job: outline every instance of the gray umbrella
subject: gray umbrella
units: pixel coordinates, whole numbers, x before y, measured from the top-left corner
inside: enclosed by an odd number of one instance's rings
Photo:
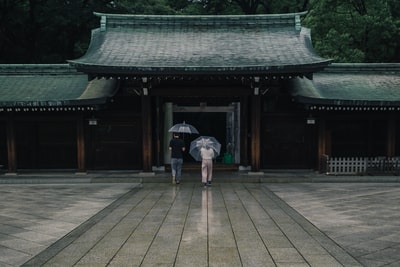
[[[176,124],[171,127],[168,131],[169,132],[185,133],[194,134],[199,134],[198,130],[193,126],[184,122],[182,123]]]

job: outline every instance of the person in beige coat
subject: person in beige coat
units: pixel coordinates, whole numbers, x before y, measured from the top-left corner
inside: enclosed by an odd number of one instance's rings
[[[202,176],[202,182],[204,186],[211,186],[212,178],[213,166],[214,150],[207,146],[201,148],[200,151],[201,156],[202,160],[201,170]]]

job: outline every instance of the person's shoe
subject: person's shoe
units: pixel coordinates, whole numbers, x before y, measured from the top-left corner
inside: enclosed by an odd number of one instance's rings
[[[175,184],[176,182],[175,176],[172,176],[172,184]]]
[[[208,181],[207,184],[207,186],[211,186],[211,181]]]
[[[175,184],[176,182],[176,184],[180,184],[180,180],[176,180]]]
[[[205,189],[207,187],[207,183],[203,183]]]

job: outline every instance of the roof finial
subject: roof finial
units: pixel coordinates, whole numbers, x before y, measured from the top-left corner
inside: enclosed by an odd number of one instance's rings
[[[299,31],[301,30],[301,21],[300,16],[301,15],[297,14],[295,16],[295,29]]]
[[[100,23],[100,27],[101,31],[106,31],[106,22],[107,18],[106,15],[102,15],[101,18]]]

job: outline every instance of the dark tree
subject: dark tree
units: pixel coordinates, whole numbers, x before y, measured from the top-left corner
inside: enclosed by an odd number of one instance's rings
[[[334,59],[337,62],[399,62],[400,34],[399,30],[400,22],[400,18],[398,12],[399,5],[397,1],[387,0],[311,0],[311,6],[309,14],[305,20],[305,24],[312,29],[313,39],[315,47],[322,56]]]
[[[112,1],[68,0],[25,0],[13,1],[1,0],[0,8],[1,12],[0,21],[0,63],[65,63],[66,59],[74,58],[85,51],[90,37],[90,32],[98,23],[98,19],[93,16],[93,11],[109,11],[113,10]]]

